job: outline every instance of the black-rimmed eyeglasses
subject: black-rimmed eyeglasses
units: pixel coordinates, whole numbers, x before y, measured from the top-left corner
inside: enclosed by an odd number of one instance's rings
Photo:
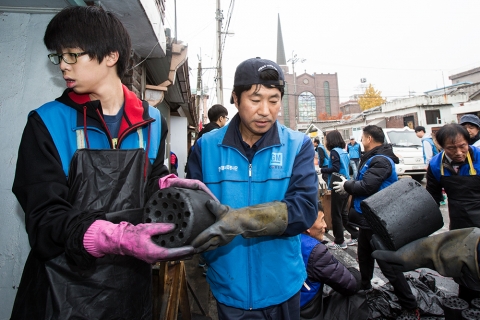
[[[229,121],[229,117],[228,116],[224,116],[225,120],[228,121]]]
[[[48,55],[48,57],[53,64],[56,65],[60,64],[61,60],[62,59],[65,63],[70,64],[75,64],[77,61],[78,57],[87,54],[87,52],[82,52],[78,53],[71,53],[53,54],[53,53]]]

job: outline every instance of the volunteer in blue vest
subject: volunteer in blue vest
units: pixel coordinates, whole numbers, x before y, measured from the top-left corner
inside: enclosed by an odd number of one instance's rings
[[[393,152],[392,146],[384,143],[385,137],[382,128],[374,125],[369,125],[364,127],[361,141],[364,147],[364,154],[361,159],[359,167],[359,172],[355,180],[344,180],[341,182],[334,182],[334,190],[340,193],[352,194],[353,198],[353,205],[349,212],[349,222],[359,228],[358,239],[358,260],[362,281],[362,290],[371,290],[371,280],[373,276],[375,260],[371,255],[373,251],[370,243],[373,233],[366,219],[363,217],[360,205],[361,201],[392,184],[398,180],[394,164],[400,162]],[[390,282],[398,299],[400,304],[404,309],[405,313],[414,314],[419,320],[419,314],[416,300],[402,272],[396,270],[390,265],[382,261],[377,261],[383,274]]]
[[[45,104],[29,114],[19,148],[13,191],[25,213],[25,223],[31,249],[26,262],[10,319],[152,319],[151,265],[158,260],[175,260],[193,254],[193,247],[169,249],[158,246],[151,239],[152,235],[168,233],[175,225],[159,223],[142,224],[144,205],[149,196],[163,186],[172,185],[176,181],[184,181],[183,187],[202,185],[199,181],[181,180],[170,174],[165,164],[165,141],[168,131],[165,120],[157,109],[150,106],[122,84],[121,79],[129,67],[131,52],[131,41],[126,29],[114,14],[96,6],[72,6],[64,9],[53,17],[47,27],[44,38],[50,62],[58,66],[67,88],[59,98]]]
[[[429,167],[427,171],[427,182],[426,189],[438,203],[443,200],[442,191],[443,187],[448,197],[448,206],[449,212],[450,230],[454,230],[463,228],[480,227],[480,149],[475,147],[469,146],[469,141],[470,137],[468,132],[462,125],[456,124],[447,124],[440,128],[436,135],[437,140],[443,151],[432,159]],[[479,282],[473,292],[460,282],[459,291],[460,296],[470,301],[472,298],[480,297],[480,284]],[[472,284],[468,287],[472,288]]]
[[[329,167],[330,163],[330,156],[326,149],[324,143],[323,145],[319,138],[317,138],[318,140],[318,145],[316,149],[318,156],[318,165],[320,169],[327,168]],[[328,179],[328,174],[326,173],[322,173],[322,178],[326,183]]]
[[[348,202],[348,195],[344,194],[338,194],[337,192],[333,191],[331,195],[331,209],[332,229],[335,240],[327,246],[331,249],[346,249],[348,245],[356,245],[357,231],[355,228],[351,228],[348,224],[348,216],[346,211],[346,207]],[[345,142],[339,131],[335,130],[330,132],[326,136],[326,147],[330,153],[329,167],[320,169],[322,174],[328,174],[328,180],[327,185],[331,188],[332,173],[338,173],[349,179],[349,156],[345,149]],[[344,228],[351,233],[351,239],[347,242],[345,241],[344,234]]]
[[[351,135],[350,139],[350,143],[348,144],[347,145],[347,149],[349,154],[350,160],[349,164],[352,169],[353,173],[353,176],[354,180],[357,175],[358,171],[358,167],[361,154],[361,147],[359,143],[355,141],[355,137]]]
[[[334,257],[323,243],[326,225],[324,218],[324,210],[321,202],[318,200],[318,217],[314,224],[301,235],[301,245],[303,258],[308,277],[301,290],[301,320],[319,320],[324,319],[323,296],[323,288],[325,284],[341,294],[347,296],[353,295],[359,290],[360,284],[360,274],[358,270],[353,267],[347,268]]]
[[[275,62],[265,59],[253,58],[244,61],[237,66],[231,100],[239,111],[225,127],[205,134],[198,140],[190,158],[187,173],[189,177],[203,181],[221,202],[209,201],[206,206],[217,216],[217,222],[200,234],[192,243],[197,252],[202,252],[208,266],[207,281],[216,300],[219,319],[300,319],[300,290],[306,278],[306,274],[301,253],[300,235],[314,223],[317,217],[318,178],[314,166],[314,151],[310,138],[303,133],[286,128],[276,120],[281,109],[285,82],[283,71]]]
[[[426,131],[425,127],[421,126],[417,126],[414,130],[418,138],[420,138],[422,142],[423,154],[424,159],[424,163],[428,166],[430,161],[432,157],[438,154],[438,149],[436,147],[432,137],[430,133],[426,133]]]

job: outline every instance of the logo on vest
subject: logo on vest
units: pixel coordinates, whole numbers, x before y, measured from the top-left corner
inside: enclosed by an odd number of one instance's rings
[[[226,165],[224,166],[222,166],[218,167],[218,171],[220,172],[225,170],[238,171],[238,166]]]
[[[283,166],[283,153],[272,153],[272,155],[269,166],[272,168],[278,168]]]

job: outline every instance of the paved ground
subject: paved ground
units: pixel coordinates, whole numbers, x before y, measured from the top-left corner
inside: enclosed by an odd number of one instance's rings
[[[208,319],[217,320],[216,303],[210,291],[209,286],[202,274],[204,269],[198,267],[198,254],[192,260],[186,261],[187,278],[194,294],[189,291],[189,298],[192,312],[195,314],[193,319],[198,320]],[[357,250],[357,246],[350,246],[345,250],[331,250],[335,257],[347,267],[352,266],[358,268],[358,264],[356,260]],[[423,269],[435,277],[437,288],[443,291],[447,296],[456,295],[458,287],[452,279],[443,277],[434,271],[427,269]],[[376,265],[372,282],[372,287],[377,288],[385,284],[386,280],[377,265]],[[435,234],[447,231],[449,222],[447,206],[441,206],[441,210],[444,220],[444,227],[436,232]],[[419,270],[406,273],[414,277],[418,278],[422,269]],[[326,240],[333,241],[333,236],[330,230],[325,237]],[[348,240],[350,237],[349,233],[345,231],[345,236]],[[421,184],[425,185],[425,178]]]

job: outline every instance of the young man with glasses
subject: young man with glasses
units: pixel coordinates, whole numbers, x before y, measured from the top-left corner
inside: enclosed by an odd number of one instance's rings
[[[48,57],[53,64],[58,65],[67,87],[62,96],[30,112],[20,144],[13,190],[25,213],[25,223],[31,247],[13,308],[11,319],[151,319],[151,263],[164,260],[175,260],[193,254],[193,247],[169,249],[158,246],[151,240],[151,236],[170,232],[175,226],[161,223],[141,224],[145,200],[161,187],[176,186],[190,187],[191,181],[173,178],[164,164],[167,129],[166,121],[157,110],[138,98],[122,84],[121,79],[128,67],[131,46],[130,37],[121,22],[111,13],[94,6],[82,7],[76,6],[63,9],[48,24],[44,39],[45,46],[52,52]],[[193,182],[197,188],[205,187],[199,182]]]

